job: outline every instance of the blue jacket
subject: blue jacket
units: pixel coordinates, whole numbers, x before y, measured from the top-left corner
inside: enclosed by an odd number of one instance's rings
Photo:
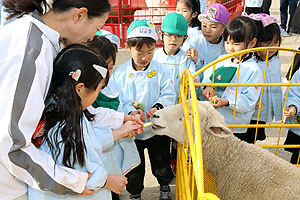
[[[261,87],[238,87],[237,93],[236,112],[234,122],[234,124],[249,124],[252,116],[255,110],[255,106],[258,99],[261,91]],[[238,83],[262,83],[262,73],[260,68],[254,59],[250,58],[240,64],[240,68],[239,77]],[[235,86],[233,87],[226,87],[226,89],[222,90],[215,88],[215,93],[219,95],[224,99],[228,99],[229,103],[229,106],[224,106],[216,109],[224,116],[226,124],[233,124],[233,113],[235,104],[236,88]],[[231,57],[217,64],[216,65],[216,69],[223,66],[226,67],[236,67],[238,68],[239,64],[236,64],[231,61]],[[245,133],[248,128],[238,128],[233,131],[235,133]],[[238,69],[235,74],[230,82],[231,83],[237,83],[237,75]],[[210,83],[212,82],[208,77],[204,77],[203,83]]]
[[[286,118],[286,124],[298,124],[299,122],[297,123],[294,121],[300,118],[300,97],[300,87],[298,86],[290,86],[289,88],[289,92],[288,94],[286,107],[293,105],[296,107],[297,111],[297,112],[293,118]],[[296,71],[291,80],[291,83],[299,83],[300,81],[300,70]],[[300,136],[300,126],[298,129],[298,127],[296,128],[287,128],[296,134]],[[284,96],[285,98],[285,95]]]
[[[102,147],[103,133],[106,132],[109,136],[108,138],[112,138],[111,130],[111,129],[103,127],[95,131],[92,127],[89,121],[83,116],[82,124],[84,143],[85,141],[86,151],[85,164],[82,168],[78,163],[73,167],[79,171],[88,172],[92,174],[91,178],[87,180],[86,188],[95,191],[94,195],[89,196],[88,199],[95,200],[107,200],[111,199],[111,193],[109,190],[102,188],[105,184],[107,179],[108,174],[103,162],[102,157]],[[31,187],[28,187],[28,200],[41,200],[45,199],[50,200],[62,199],[66,200],[77,199],[82,200],[87,198],[86,196],[62,195],[58,195],[49,191],[45,191],[37,190]],[[40,149],[51,155],[50,149],[46,142],[41,145]],[[63,150],[58,157],[57,164],[63,166],[62,162],[63,156]],[[48,138],[53,140],[52,135],[53,137],[52,131],[56,130],[58,127],[56,126],[50,130],[49,134],[50,138]],[[109,143],[105,144],[110,147],[113,143],[112,139],[111,139]],[[65,147],[61,144],[60,148],[62,151]],[[60,134],[57,141],[61,140]]]
[[[261,111],[259,118],[259,121],[269,122],[273,122],[274,117],[276,121],[280,121],[282,118],[283,112],[283,100],[282,87],[264,87],[263,92],[262,104]],[[281,63],[280,59],[276,56],[275,55],[272,59],[267,62],[267,66],[265,74],[265,83],[282,83],[281,76]],[[265,68],[265,61],[258,61],[258,65],[260,66],[262,72],[264,72]],[[253,120],[257,120],[259,110],[257,109],[254,114],[252,118]],[[260,102],[260,98],[259,97],[258,102],[259,103]]]
[[[131,101],[139,101],[143,106],[144,111],[146,117],[146,111],[149,111],[156,103],[160,103],[165,107],[175,104],[176,93],[175,92],[171,77],[168,72],[166,68],[156,61],[152,60],[148,67],[145,71],[137,71],[133,68],[132,59],[115,69],[111,77],[115,81],[119,84],[123,95],[127,95]],[[154,136],[154,134],[150,127],[146,127],[141,135],[136,135],[136,139],[145,140]],[[126,105],[124,102],[123,104],[125,107]]]

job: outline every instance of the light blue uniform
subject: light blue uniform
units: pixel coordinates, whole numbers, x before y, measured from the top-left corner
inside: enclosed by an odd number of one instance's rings
[[[167,55],[164,51],[163,48],[159,48],[161,49],[156,50],[154,54],[153,60],[155,60],[162,64],[162,65],[168,69],[169,74],[170,74],[174,84],[175,88],[176,96],[176,104],[179,96],[179,89],[180,77],[182,73],[185,68],[189,69],[192,74],[196,73],[195,72],[195,68],[194,64],[192,60],[187,58],[187,55],[185,51],[181,50],[175,55],[171,56]]]
[[[293,118],[286,118],[286,124],[296,124],[295,119],[300,118],[300,87],[298,86],[290,86],[289,89],[289,91],[287,99],[286,107],[293,105],[296,107],[297,111],[297,112]],[[293,76],[291,80],[291,83],[300,83],[300,72],[298,69]],[[296,134],[300,136],[300,128],[296,127],[298,128],[288,128],[288,130],[290,130]],[[285,98],[285,95],[284,96]]]
[[[103,161],[106,168],[109,174],[121,174],[125,175],[126,174],[135,167],[141,163],[140,158],[135,143],[132,138],[122,138],[116,141],[115,141],[113,146],[109,146],[104,143],[101,144],[105,147],[103,153]],[[114,130],[119,129],[123,125],[124,117],[124,113],[118,112],[114,110],[107,108],[97,107],[99,108],[93,108],[91,105],[88,109],[90,113],[95,114],[94,119],[91,123],[95,130],[102,127],[108,127]],[[109,136],[103,134],[103,142],[110,141]]]
[[[236,110],[234,124],[249,124],[252,116],[255,110],[255,106],[261,92],[261,88],[257,87],[238,87],[237,95]],[[238,83],[262,83],[262,73],[260,68],[254,59],[250,58],[251,59],[246,60],[240,64],[240,68],[239,77]],[[223,106],[216,109],[224,116],[226,124],[233,124],[233,115],[235,100],[236,90],[236,86],[232,87],[226,87],[224,91],[214,87],[216,94],[220,95],[220,97],[229,101],[229,106]],[[231,57],[217,64],[216,65],[216,69],[223,66],[226,67],[238,67],[239,64],[236,64],[231,61]],[[238,128],[234,129],[234,133],[245,133],[248,128]],[[236,83],[238,69],[230,82],[231,83]],[[210,83],[212,82],[208,77],[204,77],[203,82],[206,83]]]
[[[73,167],[80,171],[88,172],[92,174],[91,178],[87,180],[86,188],[95,191],[94,195],[88,196],[60,195],[47,191],[42,191],[34,189],[35,188],[28,187],[28,200],[41,200],[45,199],[50,200],[62,199],[66,200],[77,199],[81,200],[85,199],[96,200],[107,200],[111,199],[111,193],[109,190],[102,188],[105,184],[107,179],[108,174],[103,163],[102,158],[103,157],[102,152],[103,148],[102,147],[103,141],[108,138],[112,138],[105,142],[106,147],[111,146],[113,142],[111,131],[111,129],[104,127],[100,127],[96,130],[93,129],[89,121],[83,116],[82,124],[84,143],[85,141],[86,151],[85,164],[82,168],[78,163]],[[51,155],[50,149],[46,142],[41,145],[40,149]],[[63,166],[62,162],[63,158],[63,152],[61,152],[57,160],[57,164]],[[56,130],[58,126],[56,126],[50,130],[49,135],[52,136],[51,131]],[[60,148],[62,151],[65,147],[61,144]],[[61,139],[60,134],[58,137],[58,141],[62,140]],[[103,137],[106,135],[108,137]]]
[[[191,48],[197,49],[198,53],[198,59],[196,65],[196,69],[197,71],[201,69],[203,67],[211,62],[216,60],[217,59],[222,55],[226,54],[224,39],[222,38],[220,42],[217,44],[213,44],[206,40],[204,36],[202,35],[197,36],[199,37],[194,38],[190,45],[191,45]],[[212,67],[203,72],[202,76],[199,78],[201,78],[200,82],[203,78],[203,76],[210,76],[212,72]]]
[[[153,60],[145,71],[137,71],[133,68],[132,59],[117,68],[110,77],[120,84],[122,95],[127,95],[131,101],[139,101],[143,106],[144,111],[146,117],[146,111],[149,111],[155,103],[159,103],[166,107],[175,104],[176,95],[173,84],[171,78],[167,69],[159,63]],[[152,137],[154,134],[150,127],[146,127],[141,135],[136,135],[136,139],[145,140]]]
[[[199,35],[202,35],[202,32],[200,28],[198,27],[194,27],[188,26],[188,30],[187,33],[188,37],[186,41],[185,41],[181,47],[182,50],[185,51],[189,50],[191,47],[190,48],[191,42],[192,40],[193,42],[193,39]]]
[[[263,94],[261,112],[259,117],[259,121],[270,122],[272,122],[275,117],[276,122],[282,119],[283,103],[282,87],[264,87]],[[281,76],[281,63],[280,59],[276,56],[273,56],[271,60],[268,61],[265,76],[265,83],[282,83]],[[265,68],[265,61],[261,60],[257,62],[260,67],[262,72],[264,72]],[[257,109],[254,114],[252,118],[252,120],[257,120],[259,110]],[[259,97],[258,102],[259,104],[260,99]]]

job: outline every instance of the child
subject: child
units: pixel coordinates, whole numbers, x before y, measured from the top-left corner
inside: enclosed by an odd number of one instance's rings
[[[182,46],[182,50],[186,51],[189,49],[190,41],[193,38],[200,34],[201,34],[201,23],[198,19],[198,15],[200,14],[200,5],[199,0],[176,0],[176,12],[183,15],[187,21],[189,26],[188,25],[188,29],[187,33],[188,37],[187,36],[186,40]]]
[[[106,38],[112,43],[114,47],[116,52],[118,52],[118,50],[120,47],[120,40],[118,36],[108,31],[102,29],[102,30],[97,31],[96,34],[96,35],[100,36],[104,36]]]
[[[159,32],[160,39],[163,41],[163,47],[155,51],[153,59],[157,61],[166,67],[171,75],[172,75],[172,79],[175,87],[176,97],[176,104],[178,99],[179,93],[179,82],[182,71],[186,68],[190,70],[192,74],[195,73],[195,67],[193,61],[187,58],[187,53],[180,48],[186,39],[187,35],[188,24],[186,20],[183,15],[176,13],[170,13],[164,17],[161,28],[162,32]]]
[[[139,101],[148,118],[156,111],[167,106],[175,104],[175,98],[176,96],[172,82],[167,69],[159,63],[152,60],[158,37],[156,29],[152,22],[144,19],[142,20],[136,20],[131,23],[127,32],[127,42],[124,47],[128,49],[131,55],[132,59],[119,67],[114,71],[111,78],[120,85],[122,93],[128,95],[133,102]],[[157,178],[160,188],[161,199],[170,199],[170,192],[169,183],[174,177],[172,170],[170,167],[170,138],[165,136],[158,136],[153,133],[149,127],[146,127],[141,135],[137,135],[135,141],[142,163],[127,174],[128,182],[126,189],[130,194],[130,199],[141,199],[141,193],[144,187],[145,164],[144,149],[147,148],[148,150],[153,175]]]
[[[118,193],[124,188],[127,181],[125,177],[121,175],[108,175],[102,161],[102,143],[109,143],[109,141],[102,141],[104,135],[112,135],[107,129],[98,127],[97,133],[89,123],[94,117],[85,109],[93,103],[102,87],[106,85],[108,70],[105,61],[95,53],[83,45],[71,45],[60,52],[54,61],[53,77],[50,85],[49,92],[46,99],[46,105],[43,116],[45,121],[44,132],[44,139],[40,147],[44,151],[53,157],[56,163],[71,168],[90,173],[90,177],[87,182],[87,188],[96,192],[88,198],[93,199],[101,199],[106,200],[112,198],[108,189]],[[29,199],[85,199],[85,197],[77,196],[71,196],[64,194],[56,194],[49,191],[42,191],[29,187],[28,195]],[[139,124],[128,121],[121,128],[112,132],[113,137],[109,137],[111,145],[113,140],[126,136],[130,136],[132,131],[139,128]],[[55,171],[55,165],[52,170]]]
[[[94,121],[102,126],[107,126],[113,128],[113,129],[118,128],[118,124],[122,124],[125,116],[122,103],[120,100],[120,89],[116,84],[112,84],[112,80],[110,80],[107,87],[100,91],[96,100],[88,109],[92,113],[97,115],[97,117]],[[132,138],[122,138],[122,139],[115,141],[113,146],[107,149],[103,153],[103,158],[105,166],[109,174],[121,174],[125,175],[131,170],[135,167],[140,164],[140,160],[138,152],[135,144]],[[103,36],[96,35],[92,41],[87,43],[87,46],[95,51],[105,59],[108,65],[109,72],[109,76],[111,76],[113,69],[113,65],[115,64],[116,54],[115,48],[111,42]],[[119,200],[119,195],[112,192],[112,200]],[[129,105],[129,110],[131,110],[133,115],[139,113],[136,113],[135,108]],[[115,112],[104,108],[109,108],[120,112]],[[99,109],[100,106],[103,109]],[[92,125],[94,124],[92,121]]]
[[[258,124],[266,124],[266,122],[272,122],[274,117],[277,121],[282,119],[283,102],[282,87],[264,87],[260,113],[259,118]],[[280,29],[275,18],[266,14],[253,14],[248,16],[257,23],[258,27],[258,38],[257,47],[276,47],[280,46],[281,40],[281,36]],[[255,54],[255,58],[263,73],[265,69],[265,63],[266,59],[268,60],[266,69],[264,83],[281,83],[281,60],[277,57],[278,51],[269,51],[268,58],[266,57],[267,51],[262,51]],[[254,143],[255,141],[256,128],[248,128],[246,135],[246,141],[249,143]],[[259,109],[260,98],[259,97],[257,104],[255,112],[251,120],[250,124],[257,124],[258,113]],[[257,128],[257,140],[264,140],[266,137],[265,132],[265,128]]]
[[[286,117],[286,124],[300,124],[300,116],[299,112],[300,106],[300,93],[299,86],[291,86],[290,88],[289,86],[289,91],[286,104],[286,108],[284,113]],[[284,144],[287,145],[300,144],[300,128],[298,127],[288,127],[288,133]],[[285,148],[285,150],[291,152],[292,154],[291,158],[290,163],[294,164],[298,164],[299,163],[298,159],[299,155],[299,148]],[[291,83],[299,83],[300,81],[300,70],[296,71],[291,80]]]
[[[221,55],[226,53],[225,49],[224,42],[223,34],[225,27],[229,21],[229,13],[227,9],[221,4],[216,3],[206,8],[203,14],[199,15],[199,18],[202,24],[201,29],[203,34],[195,38],[191,44],[190,47],[195,49],[195,53],[197,51],[198,55],[198,59],[196,56],[192,57],[188,51],[188,56],[193,59],[196,66],[196,70],[198,70],[209,63],[217,59]],[[208,69],[204,72],[204,76],[210,76],[211,72],[211,69]]]
[[[208,99],[211,98],[215,99],[213,106],[224,116],[226,124],[232,124],[234,120],[234,124],[249,124],[252,116],[255,110],[255,106],[259,97],[261,89],[257,87],[248,86],[246,87],[240,87],[233,86],[231,87],[213,87],[214,91],[212,93],[212,87],[206,87],[203,91],[203,96]],[[232,57],[221,62],[216,65],[214,77],[204,77],[203,83],[211,83],[213,78],[215,83],[258,83],[262,82],[262,73],[259,66],[250,54],[244,54],[241,59],[241,63],[239,64],[239,56]],[[255,22],[251,19],[243,16],[239,16],[231,21],[229,25],[226,28],[224,33],[225,47],[227,53],[229,54],[246,49],[255,47],[257,39],[257,28]],[[232,132],[241,139],[246,136],[246,128],[237,128]],[[235,118],[233,119],[235,104],[236,104]],[[237,72],[240,64],[239,77],[237,77]],[[235,103],[236,89],[237,91],[237,98]],[[213,96],[217,93],[220,97]]]

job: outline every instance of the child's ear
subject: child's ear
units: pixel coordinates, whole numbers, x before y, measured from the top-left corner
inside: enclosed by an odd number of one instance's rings
[[[73,16],[73,20],[74,24],[78,23],[80,20],[84,20],[83,19],[88,17],[88,12],[87,8],[83,7],[82,8],[78,8],[75,12]]]
[[[124,45],[125,49],[130,50],[130,48],[128,44],[126,43],[124,43]]]
[[[194,12],[192,15],[192,19],[196,17],[198,17],[198,12]]]
[[[163,40],[163,34],[160,30],[158,33],[160,40],[164,41]]]
[[[253,48],[256,46],[257,38],[253,38],[249,43],[248,45],[248,49]]]
[[[76,83],[75,89],[78,95],[81,97],[82,94],[85,90],[84,83],[78,83],[77,85]]]

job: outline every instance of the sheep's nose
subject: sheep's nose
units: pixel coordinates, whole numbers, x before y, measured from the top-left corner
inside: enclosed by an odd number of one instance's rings
[[[153,114],[152,117],[155,118],[159,118],[159,116],[155,114]]]

